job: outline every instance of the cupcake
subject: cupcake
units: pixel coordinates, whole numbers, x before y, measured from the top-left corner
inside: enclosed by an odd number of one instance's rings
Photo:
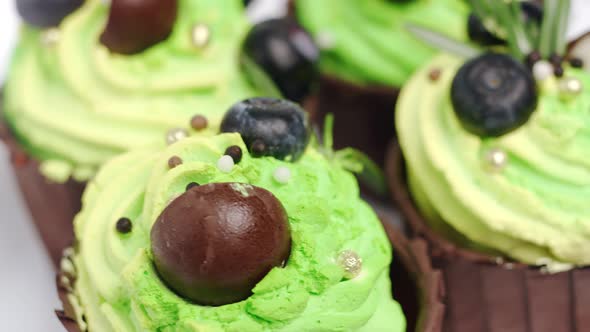
[[[522,24],[527,15],[517,10],[513,14],[505,4],[499,4],[488,13],[488,19],[503,30],[508,38],[506,46],[468,58],[447,54],[438,56],[420,69],[402,90],[398,103],[396,123],[400,142],[390,150],[387,168],[394,197],[410,227],[411,239],[427,241],[431,264],[442,272],[446,294],[443,302],[446,307],[443,331],[581,331],[590,323],[586,304],[590,299],[588,288],[590,256],[588,207],[590,175],[590,166],[584,152],[587,142],[590,74],[561,61],[566,44],[560,34],[567,21],[569,1],[545,1],[552,11],[545,10],[542,33],[534,35],[535,25]]]
[[[65,253],[58,281],[66,311],[58,314],[67,326],[78,331],[405,331],[405,320],[400,307],[392,298],[388,267],[391,260],[391,246],[378,218],[360,198],[355,178],[334,160],[328,158],[315,147],[308,147],[309,135],[305,113],[293,103],[266,99],[254,99],[236,104],[228,113],[221,126],[223,132],[238,131],[214,136],[196,136],[183,139],[163,150],[153,149],[139,150],[117,157],[105,165],[88,186],[83,199],[83,208],[75,221],[76,245]],[[277,129],[269,133],[268,126]]]
[[[105,161],[129,149],[164,145],[166,132],[170,141],[193,132],[215,132],[224,113],[234,100],[263,94],[240,68],[238,57],[242,39],[248,29],[241,0],[129,1],[69,0],[65,1],[19,0],[16,4],[24,21],[18,46],[14,54],[5,87],[2,108],[4,138],[11,150],[14,170],[34,219],[53,258],[57,262],[64,247],[71,243],[71,220],[80,207],[80,193],[85,184]]]
[[[444,0],[438,1],[424,0],[402,1],[373,0],[369,1],[293,0],[295,15],[301,25],[311,33],[321,50],[320,62],[321,80],[315,104],[317,108],[317,120],[321,122],[326,114],[335,114],[335,128],[334,132],[336,147],[352,146],[365,152],[379,164],[383,164],[387,142],[394,136],[394,107],[399,89],[416,69],[438,52],[406,31],[409,24],[430,28],[452,36],[460,40],[467,40],[467,6],[463,0]]]

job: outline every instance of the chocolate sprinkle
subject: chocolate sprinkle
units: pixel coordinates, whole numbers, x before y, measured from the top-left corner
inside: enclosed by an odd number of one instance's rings
[[[266,146],[263,141],[259,140],[255,140],[252,144],[250,151],[253,157],[260,157],[264,155],[266,150]]]
[[[437,68],[435,68],[430,71],[428,76],[431,81],[435,82],[439,80],[442,72],[441,69]]]
[[[552,54],[549,59],[550,62],[555,66],[560,66],[563,60],[563,59],[560,55],[556,54]]]
[[[172,156],[168,161],[168,166],[172,169],[182,164],[183,162],[181,158],[177,156]]]
[[[186,187],[186,191],[187,191],[195,187],[201,186],[196,182],[190,182]]]
[[[227,148],[224,154],[230,156],[233,160],[235,164],[237,164],[241,161],[243,154],[242,150],[239,146],[235,145],[234,145]]]
[[[208,126],[208,122],[207,118],[201,115],[195,115],[191,120],[190,122],[191,126],[194,130],[199,131],[206,129]]]
[[[541,55],[539,51],[532,51],[526,58],[526,62],[529,67],[532,68],[536,62],[540,61],[542,59]]]
[[[575,68],[582,68],[584,65],[584,61],[579,58],[571,58],[569,61],[571,66]]]
[[[554,75],[559,78],[563,77],[564,73],[564,70],[562,66],[560,65],[555,65],[554,70]]]
[[[130,233],[132,231],[133,225],[130,219],[128,218],[123,217],[118,220],[116,224],[116,228],[119,233],[124,234]]]

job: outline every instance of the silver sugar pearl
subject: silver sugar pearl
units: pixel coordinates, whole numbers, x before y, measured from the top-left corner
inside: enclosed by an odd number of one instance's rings
[[[507,164],[508,160],[508,156],[507,156],[506,152],[498,148],[493,148],[485,152],[484,159],[484,166],[488,171],[493,172],[499,172],[503,170]]]
[[[189,135],[188,131],[182,128],[173,128],[168,131],[166,135],[166,143],[169,145],[173,144],[189,136]]]
[[[534,64],[532,69],[533,75],[536,81],[543,81],[550,77],[554,75],[554,68],[552,64],[548,61],[546,60],[542,60],[540,61],[539,61]]]
[[[559,81],[558,89],[559,88],[560,97],[564,99],[570,100],[578,96],[583,90],[583,86],[582,82],[578,79],[573,77],[565,77]]]
[[[320,31],[315,37],[315,42],[320,49],[324,50],[328,50],[334,48],[336,42],[334,37],[331,32],[325,31]]]
[[[192,28],[191,32],[191,36],[192,44],[196,47],[200,49],[205,48],[209,44],[211,37],[211,33],[209,28],[207,25],[199,23],[200,24],[195,24]]]
[[[60,30],[57,28],[49,28],[41,32],[40,36],[41,42],[44,46],[48,47],[52,47],[56,45],[59,42],[60,38]]]
[[[343,269],[344,273],[344,277],[347,279],[352,279],[356,277],[361,274],[362,268],[362,260],[357,253],[351,250],[343,250],[338,256],[337,260],[337,264]]]

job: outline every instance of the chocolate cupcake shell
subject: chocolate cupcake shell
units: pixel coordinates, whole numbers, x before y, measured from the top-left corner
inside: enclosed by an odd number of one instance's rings
[[[53,183],[40,173],[39,162],[22,149],[1,116],[3,112],[0,108],[0,138],[5,144],[9,153],[11,165],[18,184],[36,227],[52,260],[56,266],[61,258],[63,249],[72,243],[73,237],[73,220],[76,214],[80,210],[82,193],[85,187],[85,183],[81,183],[71,179],[64,183]],[[0,94],[0,106],[2,105],[2,98]]]
[[[321,74],[319,85],[316,93],[309,98],[305,104],[306,108],[311,114],[311,119],[319,128],[323,128],[325,116],[329,114],[334,114],[334,147],[338,149],[352,147],[361,150],[379,165],[383,167],[388,142],[395,136],[394,113],[395,105],[400,89],[399,87],[376,85],[361,85],[350,82],[331,75]],[[296,19],[295,10],[296,0],[289,0],[288,14]]]
[[[590,268],[577,268],[564,272],[551,274],[542,267],[535,267],[511,261],[502,257],[494,257],[460,248],[442,238],[431,230],[413,202],[406,182],[404,161],[399,145],[392,144],[387,154],[386,171],[394,200],[409,226],[411,235],[409,241],[425,241],[433,268],[441,271],[445,290],[443,300],[445,311],[442,331],[463,332],[483,331],[488,332],[579,332],[586,331],[590,325]]]

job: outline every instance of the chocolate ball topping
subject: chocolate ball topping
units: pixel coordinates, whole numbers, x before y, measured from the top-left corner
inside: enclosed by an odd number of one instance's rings
[[[108,48],[111,52],[128,55],[139,53],[156,44],[168,38],[172,31],[177,15],[177,0],[168,0],[164,1],[158,0],[111,0],[109,18],[105,29],[100,38],[101,43]]]
[[[286,211],[277,198],[267,190],[246,184],[234,183],[214,183],[194,187],[177,198],[164,210],[155,223],[151,232],[152,251],[156,268],[163,281],[177,294],[197,304],[216,306],[238,302],[250,296],[254,287],[272,268],[282,266],[290,254],[291,239]]]

